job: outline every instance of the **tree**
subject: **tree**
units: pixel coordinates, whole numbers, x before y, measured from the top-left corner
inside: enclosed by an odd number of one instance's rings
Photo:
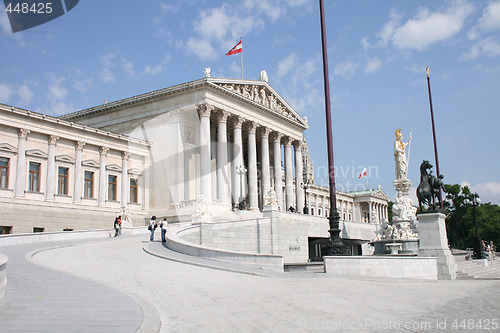
[[[446,223],[449,243],[453,248],[464,249],[472,247],[475,237],[475,229],[473,211],[470,201],[473,195],[468,186],[461,186],[458,184],[451,185],[445,184],[446,199],[444,203],[445,212],[447,213]],[[488,241],[493,241],[496,245],[500,244],[500,206],[490,203],[480,204],[476,207],[477,216],[479,227],[479,232],[481,239]]]

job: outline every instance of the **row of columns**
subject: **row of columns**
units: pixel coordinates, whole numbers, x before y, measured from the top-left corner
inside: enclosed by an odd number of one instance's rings
[[[232,171],[229,171],[228,154],[228,139],[227,126],[228,118],[231,114],[225,110],[218,110],[216,115],[218,132],[217,141],[217,199],[224,203],[230,203],[230,194],[232,194],[233,202],[239,202],[241,193],[245,193],[246,185],[242,180],[237,168],[244,167],[243,148],[243,124],[247,124],[248,158],[248,204],[250,210],[259,210],[258,192],[257,133],[260,137],[261,184],[262,188],[261,195],[267,194],[271,187],[269,139],[272,139],[274,154],[274,188],[279,204],[283,203],[282,190],[281,155],[281,142],[284,141],[285,153],[285,179],[286,207],[293,206],[301,212],[304,206],[302,182],[303,172],[301,148],[301,141],[295,141],[289,137],[283,137],[281,133],[273,131],[267,127],[259,126],[256,122],[247,120],[237,115],[232,115],[233,135],[234,139]],[[210,127],[210,116],[214,110],[214,106],[205,103],[198,105],[197,109],[200,120],[200,169],[201,188],[200,192],[208,201],[212,201],[211,182]],[[294,196],[293,186],[292,145],[295,144],[295,167],[296,187]],[[231,172],[232,184],[229,184],[229,172]]]
[[[26,129],[18,129],[18,145],[15,186],[14,193],[15,197],[24,197],[26,174],[26,144],[28,135],[30,131]],[[56,143],[59,137],[54,135],[48,135],[48,150],[46,179],[45,196],[46,200],[54,200],[56,184],[56,176],[57,172],[55,163]],[[74,177],[73,202],[79,204],[82,200],[83,171],[82,162],[83,148],[86,143],[79,141],[75,143],[75,160]],[[99,173],[98,206],[105,206],[107,197],[107,188],[108,184],[106,168],[106,158],[109,147],[101,147],[99,159]],[[128,204],[129,196],[128,167],[130,152],[122,152],[122,169],[121,194],[120,202],[123,207]],[[144,159],[144,165],[143,184],[149,184],[149,176],[148,159]],[[149,193],[146,186],[144,186],[143,209],[149,209]]]
[[[388,220],[388,207],[387,205],[382,203],[372,202],[369,207],[370,207],[370,214],[375,211],[378,217],[378,221]],[[371,214],[370,217],[371,219]]]

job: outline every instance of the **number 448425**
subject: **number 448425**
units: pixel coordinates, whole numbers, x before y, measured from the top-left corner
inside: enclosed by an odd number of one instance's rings
[[[452,324],[452,328],[456,329],[473,330],[496,330],[500,327],[497,319],[462,319],[464,320],[455,319]]]
[[[21,13],[25,14],[29,13],[38,14],[48,14],[52,13],[52,3],[45,3],[41,2],[39,3],[35,3],[31,4],[27,3],[18,3],[13,7],[12,8],[12,3],[9,3],[6,8],[6,12],[9,13]]]

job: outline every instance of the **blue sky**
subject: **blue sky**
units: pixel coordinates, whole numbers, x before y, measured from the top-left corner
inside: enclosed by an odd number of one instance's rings
[[[240,78],[240,56],[224,56],[243,36],[244,79],[257,79],[260,71],[266,68],[271,86],[303,116],[307,116],[310,127],[305,133],[315,167],[317,184],[328,184],[323,171],[327,163],[319,9],[318,0],[173,1],[104,1],[82,0],[73,10],[55,20],[23,32],[12,34],[4,8],[0,5],[0,102],[56,116],[111,101],[202,78],[204,67],[212,67],[212,77]],[[434,163],[434,157],[425,67],[430,68],[440,165],[446,183],[467,183],[487,202],[500,203],[500,92],[500,1],[439,1],[431,0],[413,1],[325,0],[338,190],[362,189],[367,182],[356,177],[364,167],[369,167],[369,187],[380,185],[394,199],[394,163],[393,156],[394,131],[401,127],[406,141],[412,129],[409,176],[416,188],[419,180],[418,166],[425,158]]]

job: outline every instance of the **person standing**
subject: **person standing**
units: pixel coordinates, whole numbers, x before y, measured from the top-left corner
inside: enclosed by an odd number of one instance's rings
[[[118,217],[116,217],[114,223],[114,227],[115,233],[114,237],[117,237],[119,233],[119,230]]]
[[[119,228],[118,232],[118,236],[122,236],[122,222],[121,215],[117,217],[118,221],[118,224]]]
[[[165,218],[161,221],[160,225],[161,231],[161,242],[164,243],[166,242],[166,236],[167,226],[168,222],[166,218]]]
[[[151,231],[150,240],[151,241],[155,240],[154,239],[154,234],[156,227],[156,216],[152,216],[148,229]]]

